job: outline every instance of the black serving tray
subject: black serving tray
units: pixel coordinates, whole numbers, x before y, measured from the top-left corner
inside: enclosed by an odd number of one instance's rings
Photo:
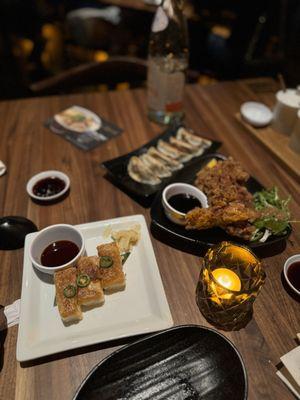
[[[290,228],[286,235],[280,236],[270,236],[265,243],[244,241],[243,239],[233,237],[220,228],[215,228],[204,230],[186,230],[184,226],[177,225],[169,220],[165,215],[161,200],[162,192],[157,194],[151,208],[151,231],[154,237],[170,246],[195,255],[203,256],[211,246],[222,241],[229,241],[246,245],[252,249],[252,251],[260,257],[269,257],[281,253],[286,248],[286,241],[291,233],[292,229]],[[185,170],[183,175],[176,175],[176,182],[183,182],[193,184],[197,172],[209,162],[213,158],[225,160],[227,157],[219,153],[209,154],[203,157],[200,162],[191,165]],[[250,177],[246,186],[252,194],[265,188],[254,178]]]
[[[176,125],[169,128],[161,134],[157,136],[146,144],[139,148],[131,152],[117,158],[106,161],[101,164],[107,171],[107,179],[143,206],[149,207],[154,199],[155,195],[168,184],[175,179],[179,173],[182,174],[190,165],[198,162],[206,155],[214,152],[221,146],[221,142],[214,141],[205,134],[199,133],[199,136],[212,141],[211,146],[205,150],[205,152],[200,156],[196,157],[184,164],[183,169],[174,172],[170,178],[163,178],[162,182],[158,185],[147,185],[139,183],[131,179],[127,172],[127,167],[129,160],[132,156],[139,156],[147,151],[152,146],[156,146],[159,139],[167,140],[172,136],[174,136],[179,128],[184,125]]]
[[[212,329],[194,325],[175,327],[147,337],[116,351],[98,364],[85,379],[75,394],[74,400],[114,400],[118,399],[131,400],[137,399],[142,400],[197,400],[247,400],[247,376],[244,364],[240,354],[233,344],[223,335]]]

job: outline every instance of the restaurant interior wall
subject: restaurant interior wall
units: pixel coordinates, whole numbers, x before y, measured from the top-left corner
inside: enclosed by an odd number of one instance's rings
[[[54,0],[28,0],[24,2],[17,0],[0,0],[0,99],[31,96],[30,85],[34,82],[55,75],[72,67],[92,61],[104,62],[111,56],[133,56],[146,59],[149,34],[154,12],[148,6],[143,9],[133,9],[129,7],[116,7],[113,0],[109,1],[93,0],[89,1],[81,0],[62,1]],[[205,84],[219,80],[268,75],[275,77],[279,72],[283,73],[288,84],[294,85],[299,83],[300,13],[300,3],[296,0],[257,0],[242,2],[218,0],[185,0],[185,11],[188,18],[190,46],[190,68],[199,73],[198,83]],[[81,11],[87,8],[95,11],[88,17]],[[104,84],[92,89],[101,91],[108,89]],[[119,89],[128,88],[126,81]]]

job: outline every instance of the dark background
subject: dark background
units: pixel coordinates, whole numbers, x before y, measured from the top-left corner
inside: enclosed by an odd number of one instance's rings
[[[74,17],[74,11],[86,7],[98,10],[105,10],[110,5],[97,0],[92,1],[76,0],[72,1],[30,0],[0,0],[0,99],[24,97],[33,95],[29,85],[35,82],[58,74],[75,66],[92,61],[106,61],[110,56],[122,55],[146,58],[149,35],[153,15],[152,11],[127,8],[114,9],[119,21],[110,21],[98,16],[87,18]],[[268,76],[276,77],[281,72],[289,86],[296,86],[300,81],[299,55],[300,51],[300,0],[186,0],[185,12],[188,16],[188,22],[190,42],[190,68],[199,73],[197,80],[200,84],[207,84],[218,80],[235,79],[243,77]],[[109,89],[104,84],[94,88],[100,91]],[[116,89],[128,88],[125,83]]]

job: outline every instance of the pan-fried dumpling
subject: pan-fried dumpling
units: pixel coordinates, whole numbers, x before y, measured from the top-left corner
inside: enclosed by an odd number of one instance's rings
[[[180,150],[191,154],[195,151],[195,147],[190,144],[189,143],[179,139],[172,137],[171,136],[170,140],[169,140],[171,144]]]
[[[172,158],[177,160],[180,162],[185,162],[189,161],[192,157],[192,155],[179,150],[175,147],[168,143],[162,140],[159,140],[157,145],[157,149],[161,152]]]
[[[204,151],[204,148],[202,144],[199,148],[199,146],[195,146],[183,140],[172,137],[170,139],[170,143],[177,148],[182,151],[188,152],[189,153],[194,157],[202,155]]]
[[[176,136],[177,139],[182,140],[187,142],[193,146],[198,147],[204,147],[204,149],[210,146],[211,145],[211,141],[208,140],[200,137],[192,133],[186,129],[182,127],[178,129]]]
[[[151,185],[156,185],[160,183],[161,183],[161,181],[151,170],[139,157],[135,156],[131,157],[127,167],[128,173],[131,178],[137,182],[146,184]]]
[[[162,162],[156,159],[150,155],[146,153],[146,154],[141,155],[140,158],[143,162],[146,165],[150,168],[153,173],[154,174],[160,178],[170,177],[171,176],[171,172],[169,168]]]
[[[180,169],[183,168],[183,164],[176,160],[159,151],[154,147],[150,147],[147,153],[148,154],[152,157],[164,163],[171,171],[175,171]]]

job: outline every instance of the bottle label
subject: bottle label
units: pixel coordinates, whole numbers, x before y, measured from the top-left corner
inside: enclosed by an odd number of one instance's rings
[[[185,81],[185,75],[183,71],[178,71],[170,73],[163,70],[155,61],[150,59],[148,66],[148,107],[156,111],[175,112],[180,112],[182,109],[182,100]]]
[[[164,30],[167,28],[169,21],[168,17],[162,7],[158,7],[158,8],[155,15],[152,26],[152,32],[156,33]]]

